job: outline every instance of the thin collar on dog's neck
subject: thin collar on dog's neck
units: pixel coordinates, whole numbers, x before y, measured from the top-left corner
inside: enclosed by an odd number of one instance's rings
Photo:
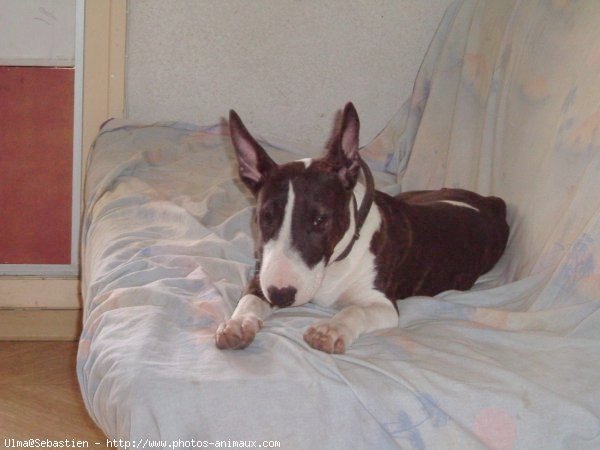
[[[357,205],[355,197],[353,193],[353,208],[355,212],[355,230],[352,239],[343,252],[336,258],[334,262],[340,261],[347,257],[351,251],[355,243],[359,238],[361,229],[365,222],[374,200],[375,186],[373,176],[367,164],[359,156],[359,163],[365,178],[365,183],[366,190],[359,209],[357,211]]]

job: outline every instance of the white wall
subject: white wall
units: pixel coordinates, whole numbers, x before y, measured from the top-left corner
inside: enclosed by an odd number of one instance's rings
[[[0,9],[0,65],[12,65],[73,66],[75,58],[75,0],[1,0]]]
[[[320,149],[329,137],[336,111],[351,99],[357,107],[362,121],[361,143],[365,144],[381,129],[410,93],[418,67],[445,9],[452,0],[191,0],[129,0],[126,100],[128,116],[142,121],[177,120],[206,124],[215,123],[227,115],[230,108],[236,109],[251,130],[260,135]]]

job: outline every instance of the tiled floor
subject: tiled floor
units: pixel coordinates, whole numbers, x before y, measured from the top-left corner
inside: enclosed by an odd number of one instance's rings
[[[106,437],[95,425],[86,412],[80,393],[75,371],[77,343],[60,341],[44,342],[22,342],[0,341],[0,449],[6,446],[5,439],[23,440],[34,439],[57,441],[87,441],[90,449],[106,449]]]

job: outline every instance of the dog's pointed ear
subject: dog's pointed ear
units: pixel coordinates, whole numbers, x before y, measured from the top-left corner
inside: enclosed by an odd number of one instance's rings
[[[262,186],[265,178],[269,172],[277,166],[277,165],[255,139],[251,136],[238,115],[235,111],[231,110],[229,116],[229,125],[231,138],[236,154],[239,166],[239,173],[242,180],[255,196]]]
[[[360,125],[357,111],[352,103],[347,103],[342,114],[342,120],[340,130],[336,139],[334,139],[326,158],[330,160],[336,168],[341,181],[346,189],[353,189],[357,181],[360,168],[359,141],[359,131]]]

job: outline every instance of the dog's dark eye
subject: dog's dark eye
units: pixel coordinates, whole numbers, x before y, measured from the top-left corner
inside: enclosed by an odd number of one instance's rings
[[[319,215],[318,215],[313,219],[312,226],[314,230],[318,231],[322,230],[328,221],[329,219],[327,215],[323,214]]]

